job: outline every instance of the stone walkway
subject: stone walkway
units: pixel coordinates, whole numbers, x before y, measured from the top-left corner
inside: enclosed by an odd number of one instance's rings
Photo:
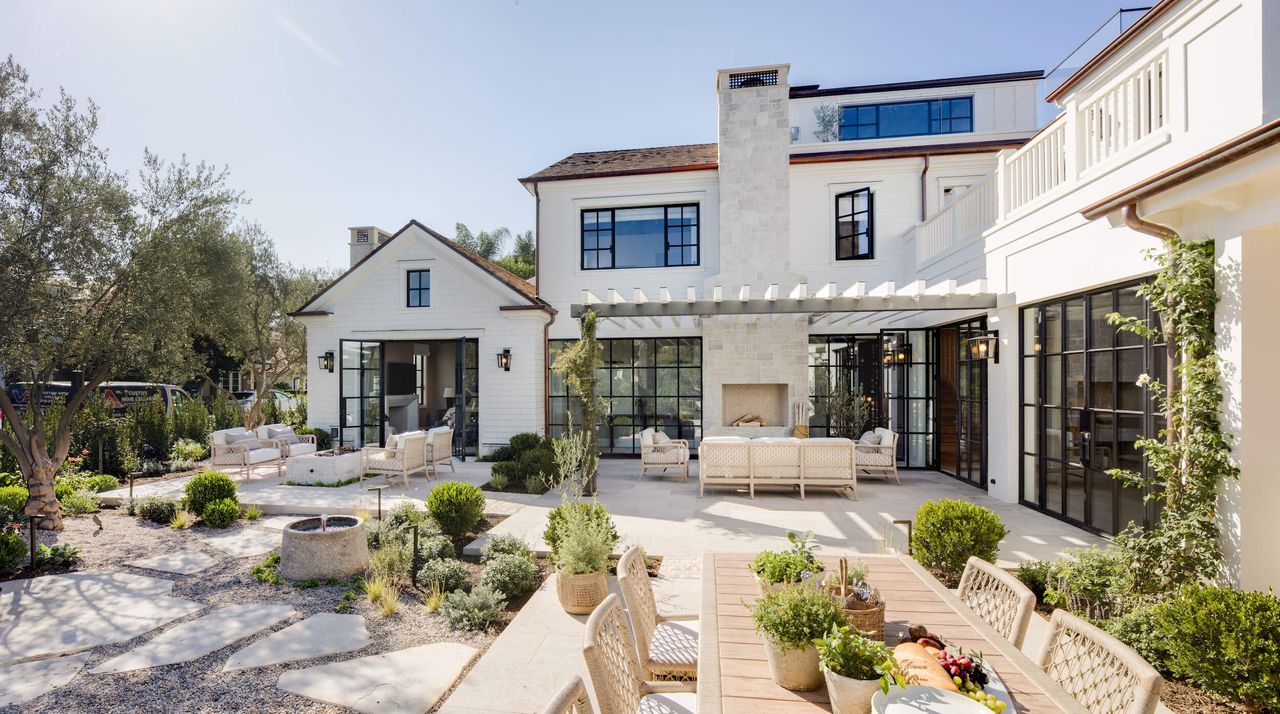
[[[196,619],[178,625],[127,652],[92,669],[93,674],[123,672],[191,661],[218,650],[294,616],[298,613],[288,605],[241,604],[226,606]]]
[[[475,648],[457,643],[434,643],[380,655],[376,655],[287,672],[281,675],[278,685],[281,689],[324,702],[347,707],[366,714],[405,714],[425,712],[434,706],[479,652]]]
[[[187,550],[125,562],[128,566],[173,574],[188,575],[206,570],[217,563],[216,559],[199,551]]]
[[[71,681],[83,668],[89,657],[89,652],[73,655],[26,662],[0,667],[0,707],[23,703]]]
[[[318,613],[300,622],[291,625],[233,654],[224,666],[222,671],[233,671],[304,660],[361,649],[371,643],[363,616],[331,613]]]

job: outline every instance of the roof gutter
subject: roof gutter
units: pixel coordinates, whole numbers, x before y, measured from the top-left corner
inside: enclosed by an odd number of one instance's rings
[[[1166,241],[1177,240],[1180,235],[1170,227],[1143,219],[1139,216],[1137,203],[1133,202],[1124,206],[1122,210],[1125,225],[1135,231]]]

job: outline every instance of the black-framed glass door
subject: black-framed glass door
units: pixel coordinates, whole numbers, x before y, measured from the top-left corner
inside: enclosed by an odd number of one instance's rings
[[[966,340],[986,334],[986,319],[984,315],[978,318],[937,328],[938,354],[937,418],[938,428],[938,468],[942,472],[984,489],[987,485],[987,360],[974,358],[966,346]]]
[[[378,341],[340,340],[339,429],[338,446],[345,445],[383,445],[385,405],[383,352],[383,343]]]
[[[1147,467],[1135,442],[1159,431],[1164,424],[1138,380],[1143,374],[1158,376],[1164,365],[1164,348],[1107,324],[1106,317],[1111,311],[1153,323],[1159,318],[1136,292],[1139,284],[1132,283],[1070,296],[1024,308],[1021,317],[1021,412],[1022,450],[1020,500],[1025,504],[1103,534],[1120,532],[1131,522],[1149,526],[1155,516],[1154,507],[1144,503],[1142,492],[1110,476],[1106,471],[1117,468],[1138,472]]]
[[[899,434],[898,451],[898,464],[907,468],[933,468],[936,463],[936,393],[938,358],[935,336],[936,328],[903,330],[881,330],[885,420],[889,429]]]
[[[458,338],[455,347],[455,393],[461,396],[455,400],[455,426],[453,450],[454,455],[464,461],[467,454],[478,455],[479,433],[479,376],[478,339]]]

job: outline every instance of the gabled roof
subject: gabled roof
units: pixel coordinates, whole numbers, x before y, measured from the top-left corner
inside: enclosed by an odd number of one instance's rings
[[[519,181],[525,184],[553,180],[561,180],[716,169],[718,164],[718,145],[714,143],[575,153]]]
[[[300,317],[327,314],[327,311],[310,309],[319,299],[407,231],[411,227],[415,226],[476,266],[496,280],[516,293],[529,303],[530,307],[554,311],[549,304],[539,298],[534,285],[493,262],[451,240],[414,219],[412,219],[389,238],[310,298],[297,310],[289,314],[294,317]]]

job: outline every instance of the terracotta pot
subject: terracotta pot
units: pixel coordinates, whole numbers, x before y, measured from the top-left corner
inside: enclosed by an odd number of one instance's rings
[[[823,666],[822,671],[834,714],[867,714],[871,713],[872,697],[881,690],[879,678],[870,680],[853,679],[833,672]]]
[[[772,677],[776,684],[791,691],[815,691],[823,685],[823,679],[817,649],[812,645],[799,648],[791,648],[784,651],[775,645],[769,635],[764,635],[763,640]]]
[[[590,615],[608,594],[606,571],[581,574],[567,574],[557,569],[557,595],[563,609],[569,614]]]

